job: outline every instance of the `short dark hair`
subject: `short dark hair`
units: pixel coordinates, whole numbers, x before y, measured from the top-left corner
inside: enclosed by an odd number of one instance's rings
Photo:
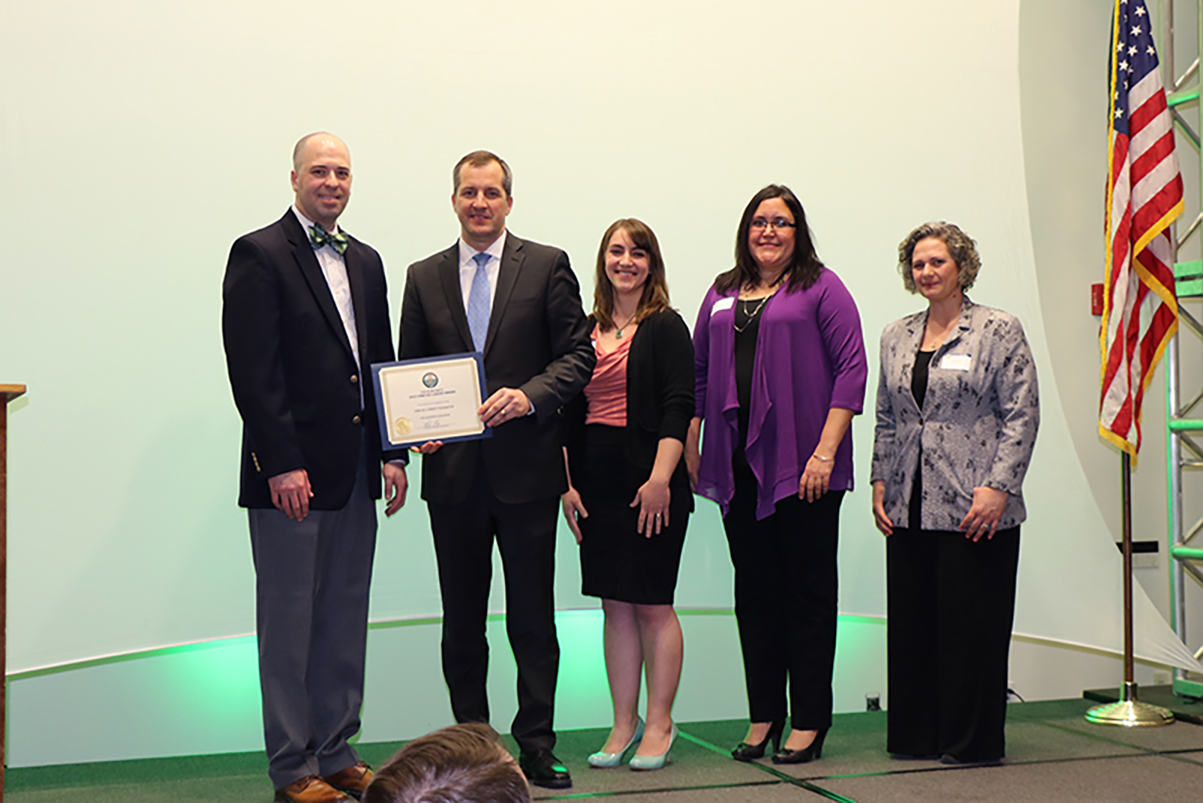
[[[793,215],[796,226],[794,252],[790,263],[782,274],[782,280],[787,280],[786,290],[791,292],[798,289],[807,289],[815,283],[825,267],[818,257],[802,205],[796,196],[787,186],[774,184],[767,186],[756,193],[745,208],[739,226],[735,247],[735,267],[719,276],[714,283],[720,294],[746,286],[754,286],[760,282],[760,272],[751,253],[749,242],[751,223],[760,204],[768,199],[781,198]]]
[[[603,331],[614,327],[614,290],[605,270],[606,258],[611,237],[621,229],[628,234],[635,246],[647,252],[649,257],[649,271],[636,312],[635,324],[653,313],[670,307],[664,264],[656,236],[647,224],[635,218],[618,219],[611,224],[604,234],[599,247],[596,266],[593,314]]]
[[[531,803],[530,789],[518,766],[501,745],[496,732],[486,723],[461,723],[432,732],[408,743],[382,765],[362,797],[361,803]]]
[[[495,154],[486,150],[477,150],[465,155],[458,161],[453,169],[453,193],[457,193],[461,182],[460,173],[462,167],[466,164],[475,167],[482,167],[494,162],[501,166],[503,173],[503,187],[507,198],[512,196],[512,171],[506,162]]]
[[[933,221],[921,225],[908,234],[898,247],[898,269],[902,277],[905,288],[912,293],[917,293],[917,288],[911,267],[914,249],[920,241],[930,238],[937,239],[944,243],[958,269],[958,284],[962,290],[967,290],[973,286],[980,270],[981,262],[976,247],[976,243],[956,225],[942,221]]]

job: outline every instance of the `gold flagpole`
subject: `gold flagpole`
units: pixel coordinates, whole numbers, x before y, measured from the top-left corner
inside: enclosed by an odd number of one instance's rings
[[[1174,721],[1174,714],[1166,708],[1139,702],[1137,685],[1134,679],[1134,666],[1132,556],[1131,457],[1127,451],[1123,451],[1121,469],[1122,507],[1122,529],[1124,620],[1124,681],[1118,702],[1092,707],[1086,714],[1086,720],[1095,724],[1114,725],[1129,727],[1167,725]]]

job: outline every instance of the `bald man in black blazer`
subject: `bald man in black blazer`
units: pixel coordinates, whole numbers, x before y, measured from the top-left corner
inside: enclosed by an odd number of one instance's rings
[[[507,631],[518,669],[519,708],[511,729],[521,751],[520,763],[532,783],[558,789],[572,785],[569,772],[554,756],[553,710],[559,650],[555,632],[553,586],[558,497],[567,488],[558,425],[558,409],[587,385],[596,360],[580,301],[579,285],[564,251],[517,238],[504,229],[512,203],[510,169],[498,156],[482,150],[465,156],[454,170],[453,206],[461,223],[461,238],[450,248],[412,265],[407,273],[399,340],[401,360],[481,350],[489,394],[479,413],[494,435],[484,440],[424,444],[422,496],[428,503],[438,562],[444,616],[441,658],[456,721],[488,721],[486,616],[494,538],[499,546],[505,574]],[[482,318],[473,314],[473,296],[479,289]]]
[[[360,794],[373,776],[348,742],[360,730],[369,589],[376,534],[375,500],[381,497],[382,475],[389,516],[404,504],[407,482],[401,452],[382,453],[376,425],[375,399],[362,369],[393,359],[384,268],[376,250],[339,230],[336,222],[350,197],[350,154],[339,138],[321,132],[301,139],[294,152],[294,204],[279,221],[238,239],[231,249],[223,286],[223,337],[234,400],[243,420],[239,504],[248,510],[257,582],[257,625],[266,748],[277,800],[299,803],[335,803]]]

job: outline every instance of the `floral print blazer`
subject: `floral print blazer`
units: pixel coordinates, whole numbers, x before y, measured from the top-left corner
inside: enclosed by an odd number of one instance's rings
[[[1021,488],[1031,457],[1039,423],[1038,387],[1034,361],[1020,321],[1008,313],[973,303],[965,296],[958,325],[932,356],[923,408],[917,406],[911,391],[912,373],[929,312],[916,313],[886,326],[881,336],[875,436],[871,480],[885,482],[884,508],[895,527],[955,531],[972,505],[975,486],[987,486],[1011,494],[998,525],[999,529],[1016,526],[1027,517]],[[922,491],[921,523],[909,523],[909,503],[920,458]]]

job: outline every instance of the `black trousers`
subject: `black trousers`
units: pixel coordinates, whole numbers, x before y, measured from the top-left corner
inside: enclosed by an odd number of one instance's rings
[[[438,565],[443,612],[442,664],[456,722],[490,721],[486,685],[489,651],[486,636],[486,616],[492,573],[492,554],[494,538],[500,551],[505,576],[507,633],[517,666],[518,710],[510,730],[522,751],[554,747],[553,712],[559,657],[553,598],[555,538],[559,506],[557,497],[513,506],[496,500],[482,466],[478,466],[471,492],[463,505],[428,505]]]
[[[755,517],[757,486],[749,468],[735,467],[735,495],[723,522],[735,571],[735,610],[742,647],[750,717],[753,722],[781,721],[790,712],[794,730],[820,730],[830,727],[833,701],[831,684],[836,642],[838,522],[843,491],[829,492],[812,504],[794,496],[776,503],[775,513],[758,522]],[[787,681],[789,689],[789,708],[786,701]]]
[[[887,539],[888,581],[888,752],[912,756],[948,754],[964,761],[996,760],[1005,756],[1004,733],[1009,647],[1013,618],[1019,547],[1019,526],[997,532],[992,539],[973,542],[959,532],[898,529]]]

